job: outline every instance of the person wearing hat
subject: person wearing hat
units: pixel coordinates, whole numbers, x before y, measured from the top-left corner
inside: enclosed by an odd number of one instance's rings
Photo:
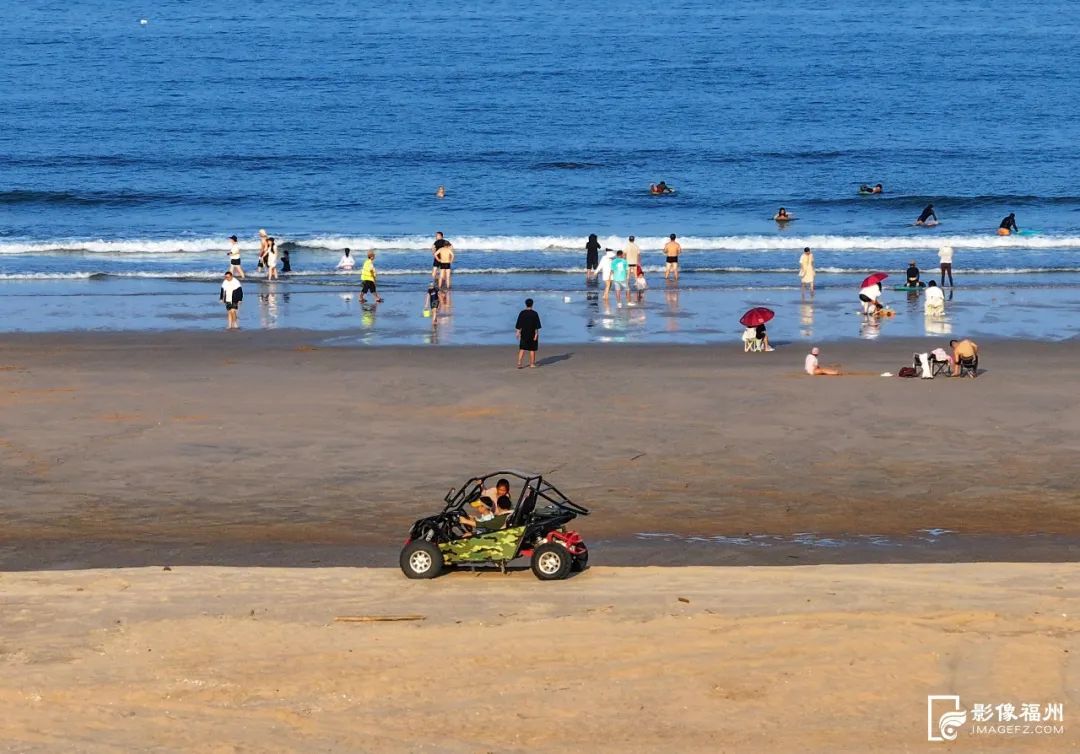
[[[805,369],[806,373],[812,376],[837,376],[841,374],[840,369],[835,367],[824,367],[820,366],[818,358],[821,350],[817,347],[813,347],[805,359]]]
[[[228,253],[230,261],[229,271],[241,280],[246,276],[241,266],[241,251],[238,243],[238,239],[236,235],[231,235],[229,239],[231,243]]]

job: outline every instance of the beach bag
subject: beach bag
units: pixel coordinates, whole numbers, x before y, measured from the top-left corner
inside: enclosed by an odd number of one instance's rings
[[[898,377],[908,378],[912,378],[917,377],[918,371],[914,367],[910,366],[906,366],[900,368],[898,372]]]

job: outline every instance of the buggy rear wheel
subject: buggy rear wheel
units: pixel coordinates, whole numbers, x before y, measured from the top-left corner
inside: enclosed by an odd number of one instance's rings
[[[429,579],[438,576],[443,569],[444,563],[442,553],[436,545],[426,540],[420,539],[408,543],[401,551],[399,562],[402,571],[409,579]]]
[[[536,547],[533,553],[531,561],[531,569],[536,577],[541,580],[559,580],[567,578],[571,570],[573,557],[563,545],[548,542]]]

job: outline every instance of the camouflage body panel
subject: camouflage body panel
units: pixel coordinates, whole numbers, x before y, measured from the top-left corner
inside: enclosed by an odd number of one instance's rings
[[[515,557],[519,543],[524,534],[525,527],[521,526],[479,535],[439,545],[446,563],[508,561]]]

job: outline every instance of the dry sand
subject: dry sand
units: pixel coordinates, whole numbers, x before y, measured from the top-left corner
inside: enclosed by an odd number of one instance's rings
[[[236,752],[487,751],[738,752],[1069,751],[1080,745],[1080,639],[1080,564],[875,565],[774,568],[594,568],[566,582],[541,583],[529,573],[453,573],[431,582],[412,582],[388,569],[155,568],[0,574],[0,750],[24,752]],[[1065,703],[1065,732],[1038,736],[960,736],[952,746],[926,742],[926,695],[957,692],[965,703]],[[336,615],[423,613],[428,619],[415,623],[334,623]]]
[[[983,343],[985,375],[976,380],[898,380],[875,376],[903,365],[930,341],[826,343],[823,362],[839,361],[860,375],[818,379],[801,374],[804,352],[793,347],[747,356],[737,344],[720,347],[575,346],[544,350],[540,369],[516,371],[510,348],[321,348],[312,333],[6,335],[0,342],[0,568],[174,564],[313,565],[392,564],[410,521],[431,511],[447,488],[473,474],[504,467],[540,470],[596,514],[579,523],[590,540],[607,542],[595,555],[598,564],[904,560],[1074,560],[1080,535],[1080,413],[1076,391],[1080,343]],[[687,547],[637,540],[636,534],[663,532],[696,536],[811,533],[828,538],[870,533],[904,538],[938,527],[972,538],[960,550],[886,550]]]

